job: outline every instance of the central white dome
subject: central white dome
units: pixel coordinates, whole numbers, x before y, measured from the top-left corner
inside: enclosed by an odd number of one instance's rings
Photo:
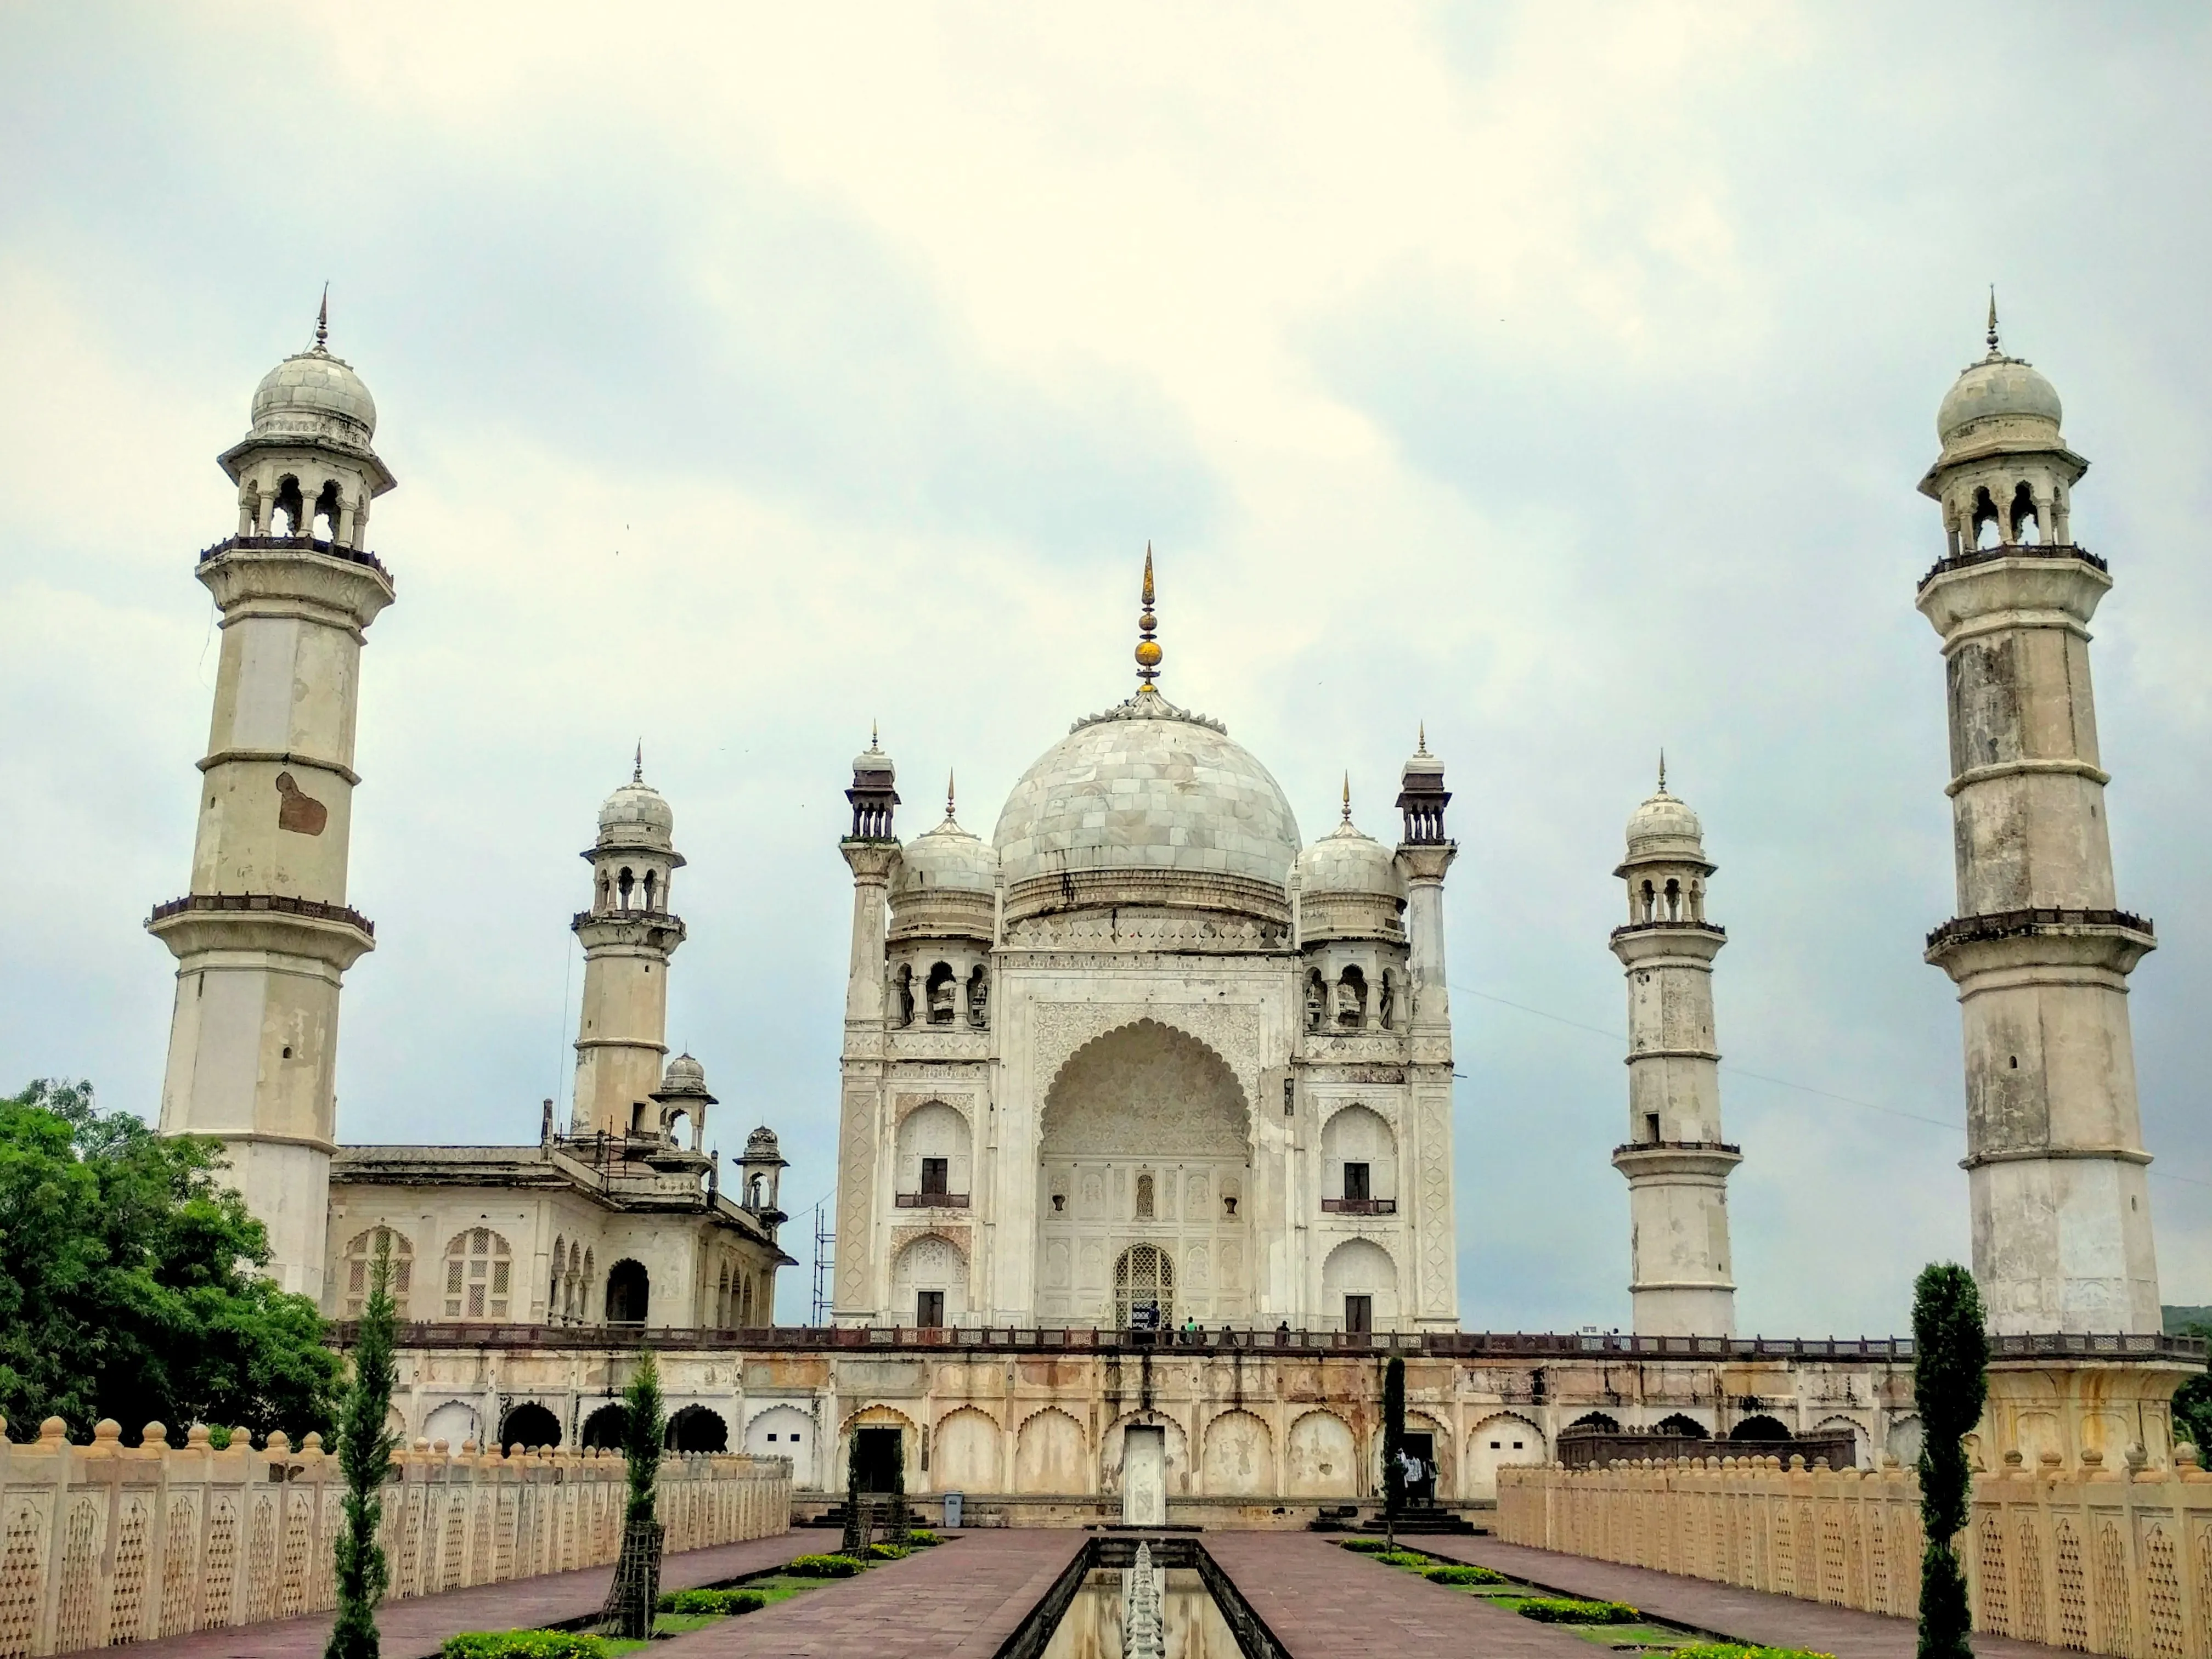
[[[1187,714],[1149,690],[1108,713],[1081,723],[1034,763],[1009,793],[994,834],[1011,914],[1093,904],[1196,904],[1207,908],[1242,908],[1241,896],[1269,913],[1286,905],[1286,883],[1300,845],[1295,818],[1280,787],[1261,763],[1211,720]]]

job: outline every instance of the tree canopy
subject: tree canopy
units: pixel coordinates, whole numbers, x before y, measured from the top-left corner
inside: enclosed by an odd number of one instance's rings
[[[194,1423],[326,1432],[341,1361],[325,1344],[325,1325],[312,1298],[284,1292],[258,1272],[270,1258],[264,1228],[224,1179],[222,1145],[207,1138],[160,1135],[131,1114],[97,1109],[90,1084],[38,1080],[14,1097],[0,1097],[0,1409],[13,1436],[33,1435],[41,1419],[59,1414],[80,1437],[97,1419],[114,1417],[131,1437],[150,1419],[177,1427]]]

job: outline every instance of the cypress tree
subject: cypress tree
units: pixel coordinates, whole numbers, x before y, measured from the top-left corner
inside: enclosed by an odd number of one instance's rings
[[[388,1584],[387,1565],[377,1537],[381,1512],[380,1488],[388,1477],[398,1441],[386,1426],[394,1383],[395,1307],[390,1294],[391,1235],[380,1231],[353,1357],[353,1374],[343,1400],[337,1433],[337,1454],[345,1486],[342,1526],[334,1547],[337,1613],[325,1650],[325,1659],[378,1659],[380,1644],[374,1611]]]
[[[655,1511],[657,1479],[667,1428],[654,1354],[647,1349],[641,1352],[635,1376],[624,1393],[623,1449],[629,1480],[623,1542],[602,1620],[612,1635],[625,1640],[649,1640],[657,1607],[664,1534]]]
[[[1405,1483],[1401,1459],[1403,1452],[1405,1429],[1405,1369],[1403,1358],[1394,1355],[1386,1366],[1383,1393],[1383,1463],[1386,1535],[1395,1546],[1395,1528],[1405,1503]]]
[[[1970,1519],[1970,1473],[1961,1440],[1979,1421],[1985,1402],[1990,1347],[1982,1303],[1971,1273],[1954,1263],[1927,1266],[1916,1281],[1913,1312],[1915,1401],[1923,1424],[1923,1444],[1918,1463],[1924,1542],[1919,1609],[1917,1659],[1971,1659],[1971,1613],[1965,1577],[1954,1545]]]

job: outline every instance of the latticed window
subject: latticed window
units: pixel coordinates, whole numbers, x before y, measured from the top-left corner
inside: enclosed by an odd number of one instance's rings
[[[1139,1244],[1125,1250],[1116,1260],[1115,1273],[1115,1316],[1118,1328],[1131,1328],[1136,1308],[1149,1307],[1157,1310],[1158,1325],[1164,1328],[1171,1322],[1173,1311],[1173,1267],[1166,1252],[1155,1245]]]
[[[343,1260],[344,1285],[343,1317],[359,1318],[364,1311],[374,1263],[381,1241],[389,1240],[391,1254],[391,1278],[388,1288],[395,1304],[395,1318],[408,1319],[412,1266],[412,1246],[406,1238],[381,1226],[360,1234],[348,1245]]]
[[[501,1234],[480,1226],[455,1236],[447,1250],[444,1310],[446,1317],[503,1320],[507,1317],[512,1265],[508,1243]]]

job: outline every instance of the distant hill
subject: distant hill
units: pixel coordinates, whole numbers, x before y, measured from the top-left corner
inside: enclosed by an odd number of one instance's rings
[[[2161,1310],[2164,1333],[2167,1334],[2192,1334],[2186,1328],[2193,1325],[2212,1328],[2212,1306],[2164,1305]]]

